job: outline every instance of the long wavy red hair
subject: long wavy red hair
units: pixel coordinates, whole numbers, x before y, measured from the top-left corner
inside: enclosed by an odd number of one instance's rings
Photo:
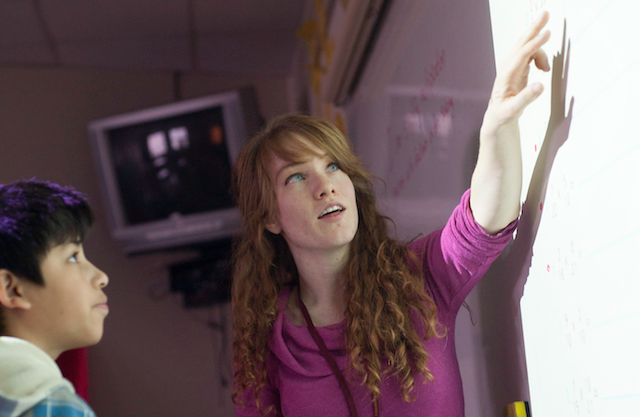
[[[350,143],[336,127],[320,119],[302,115],[285,115],[272,120],[265,129],[250,139],[240,153],[234,166],[233,187],[239,208],[243,216],[243,233],[234,245],[232,299],[234,342],[235,387],[232,400],[242,405],[242,393],[253,387],[255,399],[261,412],[266,413],[259,401],[259,394],[267,378],[266,362],[273,323],[279,313],[277,303],[279,294],[285,286],[297,284],[297,269],[283,236],[270,233],[265,228],[276,212],[275,192],[267,171],[273,154],[286,160],[299,161],[311,152],[296,136],[300,136],[327,153],[351,179],[354,185],[359,218],[358,229],[351,245],[346,271],[345,301],[347,305],[345,335],[346,347],[355,376],[371,391],[373,398],[380,396],[381,373],[389,371],[397,377],[403,398],[410,402],[415,371],[432,380],[427,364],[429,356],[422,342],[432,336],[442,336],[436,321],[436,306],[424,289],[424,281],[416,259],[402,244],[388,235],[388,218],[380,214],[376,206],[370,174],[354,154]],[[419,317],[420,329],[413,328],[411,317]],[[385,359],[391,364],[384,372],[380,360]]]

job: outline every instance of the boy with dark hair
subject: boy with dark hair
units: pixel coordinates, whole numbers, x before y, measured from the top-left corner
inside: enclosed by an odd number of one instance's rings
[[[83,242],[93,222],[93,214],[84,196],[72,188],[35,180],[26,180],[0,186],[0,417],[61,416],[95,416],[93,410],[76,394],[72,384],[64,378],[54,360],[64,351],[95,344],[102,338],[104,319],[108,313],[107,298],[102,290],[108,283],[108,277],[85,258]]]

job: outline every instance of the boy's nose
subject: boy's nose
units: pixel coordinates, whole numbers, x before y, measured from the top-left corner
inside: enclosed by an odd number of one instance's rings
[[[109,279],[107,275],[101,270],[95,267],[96,271],[96,278],[99,288],[103,288],[107,286],[109,282]]]

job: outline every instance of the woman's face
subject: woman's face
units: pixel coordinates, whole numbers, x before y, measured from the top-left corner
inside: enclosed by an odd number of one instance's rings
[[[274,234],[281,234],[287,242],[295,259],[299,259],[298,255],[311,254],[348,252],[349,246],[355,235],[358,225],[358,215],[354,186],[349,176],[323,151],[299,136],[294,139],[305,142],[311,151],[301,162],[293,162],[285,160],[276,155],[272,155],[269,173],[275,192],[277,204],[277,211],[272,222],[265,227]]]

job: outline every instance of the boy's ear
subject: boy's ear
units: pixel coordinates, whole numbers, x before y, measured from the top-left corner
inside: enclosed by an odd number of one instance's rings
[[[14,274],[6,269],[0,269],[0,303],[6,308],[14,308],[27,309],[31,308],[31,304],[25,296],[25,290],[23,281]]]

